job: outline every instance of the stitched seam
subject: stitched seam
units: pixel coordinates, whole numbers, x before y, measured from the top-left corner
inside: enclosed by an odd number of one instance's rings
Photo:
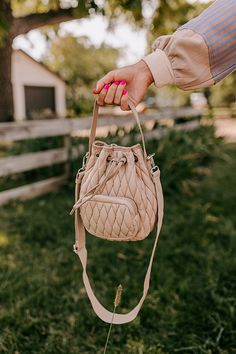
[[[231,65],[229,68],[228,68],[224,70],[223,70],[218,74],[213,77],[216,78],[219,76],[220,76],[225,72],[229,70],[234,67],[235,67],[236,70],[236,64]]]

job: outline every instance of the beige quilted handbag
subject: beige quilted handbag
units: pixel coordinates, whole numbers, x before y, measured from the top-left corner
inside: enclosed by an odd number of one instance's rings
[[[79,170],[76,177],[75,202],[71,214],[75,211],[75,237],[74,252],[79,256],[83,269],[83,282],[95,313],[104,321],[108,323],[121,324],[129,322],[135,319],[144,301],[148,291],[153,259],[163,219],[163,197],[159,169],[154,162],[153,155],[147,155],[144,138],[138,115],[134,105],[129,99],[129,105],[137,122],[141,135],[143,150],[140,144],[136,144],[130,147],[120,146],[116,144],[109,144],[95,139],[99,105],[95,102],[89,140],[89,150],[84,157],[83,166]],[[86,270],[87,258],[87,252],[85,242],[85,229],[94,236],[111,241],[137,241],[145,239],[153,229],[157,225],[156,236],[149,264],[144,281],[143,294],[139,302],[132,311],[126,314],[115,314],[107,310],[97,299],[91,287]]]

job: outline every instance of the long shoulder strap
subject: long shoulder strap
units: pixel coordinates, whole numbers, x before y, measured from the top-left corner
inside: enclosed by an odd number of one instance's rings
[[[79,256],[83,269],[83,282],[92,306],[95,312],[100,319],[107,323],[122,324],[130,322],[135,319],[138,314],[145,299],[149,288],[150,278],[153,261],[158,239],[162,225],[164,204],[163,197],[162,188],[160,180],[160,173],[159,169],[153,173],[153,180],[155,184],[158,206],[157,230],[155,239],[149,263],[145,277],[144,282],[143,290],[143,294],[140,300],[136,306],[129,313],[125,314],[119,314],[108,311],[98,300],[95,295],[91,287],[86,269],[87,265],[87,251],[85,241],[85,229],[82,222],[79,210],[76,210],[75,215],[75,236],[76,234],[74,249],[75,253]],[[76,199],[78,196],[80,185],[84,172],[80,172],[78,176],[76,187]]]

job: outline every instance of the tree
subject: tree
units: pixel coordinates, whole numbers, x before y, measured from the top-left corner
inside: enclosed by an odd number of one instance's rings
[[[214,107],[231,107],[236,104],[236,95],[235,91],[236,83],[236,72],[233,72],[233,73],[220,82],[218,84],[211,88],[210,105]]]
[[[50,25],[57,25],[62,22],[88,17],[98,12],[107,16],[110,20],[111,27],[122,15],[129,23],[131,23],[135,26],[147,25],[142,11],[148,6],[157,2],[150,0],[104,0],[100,1],[94,0],[36,0],[0,0],[0,121],[12,120],[13,116],[13,103],[11,77],[11,68],[12,42],[16,36],[28,33],[30,30],[39,28]],[[153,34],[156,28],[168,30],[170,22],[176,24],[186,19],[186,14],[192,9],[187,0],[158,0],[157,7],[153,7],[153,27],[149,27]]]
[[[31,30],[46,25],[56,24],[61,22],[70,20],[80,15],[84,16],[86,12],[82,10],[75,12],[73,8],[63,9],[58,6],[54,6],[51,10],[44,12],[32,13],[20,16],[14,15],[14,4],[15,6],[24,5],[25,1],[19,0],[14,3],[9,0],[1,0],[0,5],[0,79],[0,121],[12,120],[13,116],[13,98],[11,78],[11,67],[12,47],[12,43],[15,37],[21,34],[25,34]]]
[[[158,36],[172,34],[181,26],[193,18],[199,15],[205,8],[209,6],[212,1],[213,0],[209,0],[206,4],[198,1],[193,4],[185,0],[178,0],[174,1],[170,0],[162,0],[157,2],[157,6],[155,10],[151,19],[147,36],[148,46],[148,52],[151,51],[152,43]],[[167,96],[172,97],[172,102],[184,104],[189,104],[191,92],[185,92],[178,89],[174,86],[168,86],[160,90],[154,90],[158,101],[163,100],[163,97]],[[208,89],[203,90],[204,94],[211,93],[211,89],[207,88]]]
[[[67,83],[67,88],[68,108],[73,111],[71,113],[79,114],[91,111],[94,97],[91,91],[91,88],[97,80],[108,72],[116,67],[116,63],[119,55],[119,50],[108,46],[104,44],[98,48],[90,43],[87,37],[81,37],[77,38],[70,35],[66,35],[64,36],[58,36],[53,39],[49,47],[49,50],[44,59],[44,63],[52,70],[58,73]]]
[[[113,19],[123,13],[130,19],[135,19],[136,24],[142,20],[142,0],[124,0],[120,2],[112,0],[104,2],[105,7],[97,5],[95,0],[86,0],[82,1],[74,0],[65,1],[61,0],[0,0],[0,121],[13,120],[13,96],[11,80],[11,69],[12,43],[15,37],[19,35],[25,34],[34,29],[49,25],[56,25],[63,22],[86,17],[97,12],[104,14],[105,12]]]

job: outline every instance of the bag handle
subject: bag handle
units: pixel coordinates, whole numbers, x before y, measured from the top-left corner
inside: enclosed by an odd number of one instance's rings
[[[143,289],[143,293],[141,298],[137,305],[128,313],[124,314],[120,314],[111,312],[104,307],[99,301],[96,297],[92,289],[86,269],[87,265],[87,252],[85,239],[86,233],[85,229],[82,222],[80,214],[78,208],[75,212],[75,240],[74,251],[79,257],[82,265],[83,271],[83,282],[93,309],[99,318],[105,322],[110,323],[118,324],[122,324],[130,322],[134,320],[138,314],[145,299],[147,295],[149,287],[151,273],[153,261],[154,256],[160,232],[162,224],[164,204],[162,188],[160,180],[160,170],[158,169],[152,172],[153,180],[155,186],[157,201],[158,211],[157,226],[156,235],[150,259],[144,281]],[[80,185],[83,175],[85,171],[78,172],[75,191],[75,197],[77,201],[79,195]]]
[[[92,145],[95,139],[96,133],[97,122],[99,109],[99,106],[96,99],[95,101],[93,111],[93,115],[92,122],[89,139],[89,155],[87,156],[90,156],[92,151]],[[131,109],[133,113],[139,128],[141,136],[143,148],[144,156],[145,159],[147,156],[145,142],[143,133],[138,114],[134,104],[129,97],[128,102],[129,106]]]

